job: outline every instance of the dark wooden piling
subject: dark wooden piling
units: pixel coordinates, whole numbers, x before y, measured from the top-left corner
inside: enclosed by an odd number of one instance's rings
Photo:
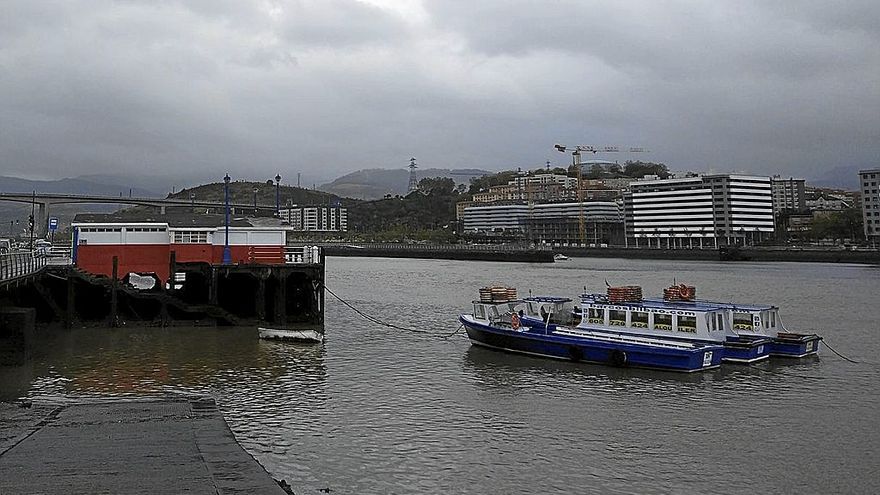
[[[27,359],[32,348],[35,329],[36,313],[34,308],[18,307],[1,307],[0,312],[0,364],[20,364]]]
[[[111,327],[115,327],[119,326],[118,305],[118,257],[113,255],[112,262],[111,295],[110,324]]]

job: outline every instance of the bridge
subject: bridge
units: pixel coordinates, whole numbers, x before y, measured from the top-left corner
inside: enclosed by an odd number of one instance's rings
[[[36,205],[36,212],[34,220],[34,232],[37,237],[44,237],[48,230],[49,211],[52,205],[67,204],[105,204],[132,205],[156,207],[164,214],[167,207],[180,207],[221,209],[225,207],[224,202],[204,201],[193,198],[189,200],[183,199],[88,195],[45,193],[0,193],[0,201],[23,203]],[[237,203],[230,203],[230,207],[233,211],[242,210],[276,211],[276,205],[260,205]]]

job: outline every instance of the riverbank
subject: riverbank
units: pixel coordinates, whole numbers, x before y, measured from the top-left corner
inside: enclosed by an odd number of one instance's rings
[[[212,399],[191,400],[116,401],[59,405],[0,404],[0,493],[194,493],[215,494],[238,493],[286,493],[256,460],[239,445]]]
[[[388,243],[386,244],[324,244],[324,250],[327,256],[361,257],[378,257],[463,260],[549,263],[554,261],[554,252],[548,249],[532,249],[515,246],[499,245],[471,245],[455,244],[441,245]]]
[[[324,244],[326,255],[348,257],[376,257],[523,262],[552,262],[554,254],[558,253],[573,257],[679,260],[783,262],[859,263],[864,264],[880,264],[880,250],[853,250],[814,248],[768,247],[748,247],[724,249],[708,248],[700,249],[631,248],[614,246],[601,248],[585,248],[565,247],[534,249],[508,245],[477,245],[455,244],[441,245],[390,243],[368,243],[364,244]]]

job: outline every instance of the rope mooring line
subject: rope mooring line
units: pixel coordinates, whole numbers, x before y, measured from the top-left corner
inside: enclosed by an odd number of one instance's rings
[[[347,307],[365,319],[378,325],[394,329],[420,334],[447,339],[458,333],[463,328],[463,324],[453,333],[446,335],[438,335],[429,331],[408,327],[398,325],[382,320],[377,317],[368,314],[357,308],[334,292],[324,284],[323,288],[332,296]]]
[[[831,347],[824,338],[820,341],[830,350],[835,354],[841,358],[851,363],[855,364],[859,364],[860,362],[856,360],[851,359],[837,351],[832,347]]]

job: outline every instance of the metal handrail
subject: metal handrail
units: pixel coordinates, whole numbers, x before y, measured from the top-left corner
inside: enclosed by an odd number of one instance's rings
[[[32,252],[14,252],[0,255],[0,282],[5,282],[17,280],[35,274],[47,265],[47,259]]]

